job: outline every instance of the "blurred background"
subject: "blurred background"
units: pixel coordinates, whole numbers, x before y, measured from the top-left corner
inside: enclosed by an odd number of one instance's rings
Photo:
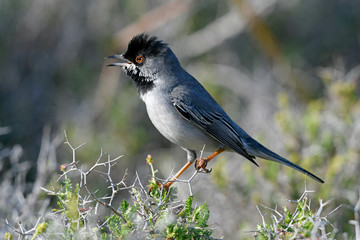
[[[0,0],[0,179],[3,191],[0,206],[0,215],[14,219],[27,216],[9,186],[19,180],[20,172],[24,183],[19,190],[25,197],[34,191],[34,186],[43,186],[57,179],[60,165],[71,162],[71,151],[64,143],[64,130],[74,146],[87,142],[77,153],[77,160],[84,164],[94,164],[102,149],[112,156],[124,155],[112,171],[120,179],[128,168],[130,182],[136,170],[147,184],[151,170],[145,163],[146,154],[152,154],[159,176],[166,179],[172,172],[176,172],[186,161],[186,154],[181,148],[170,143],[153,127],[132,81],[118,68],[108,68],[103,57],[125,51],[129,40],[138,33],[147,32],[167,42],[178,57],[183,67],[201,82],[231,117],[251,135],[266,146],[324,179],[326,184],[321,185],[310,179],[306,179],[306,188],[317,191],[312,196],[327,200],[332,199],[328,212],[343,203],[343,208],[335,212],[331,222],[337,229],[353,234],[353,227],[347,223],[354,216],[353,208],[359,199],[360,183],[360,104],[359,99],[360,63],[360,2],[356,0],[315,0],[311,1],[285,0],[269,0],[197,1],[191,0],[151,1],[35,0]],[[223,153],[211,165],[213,173],[197,175],[192,187],[197,202],[207,201],[211,212],[211,220],[217,236],[232,239],[249,237],[261,218],[256,209],[257,205],[263,204],[269,207],[286,203],[286,199],[297,199],[305,191],[305,177],[300,173],[274,163],[258,159],[259,169],[240,156],[232,153]],[[189,193],[187,185],[178,184],[180,198],[185,198]],[[51,142],[52,149],[43,152],[45,142]],[[193,172],[192,168],[183,178],[189,178]],[[33,199],[33,209],[39,208]],[[41,172],[43,177],[39,183],[38,177]],[[16,214],[8,209],[18,209]],[[38,159],[45,159],[41,166]]]

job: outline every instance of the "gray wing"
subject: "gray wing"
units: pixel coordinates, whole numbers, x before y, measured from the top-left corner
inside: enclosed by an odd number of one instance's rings
[[[240,154],[258,166],[254,160],[255,156],[280,163],[284,164],[306,174],[319,182],[323,183],[324,181],[310,172],[298,166],[268,149],[253,139],[242,129],[238,125],[232,121],[224,111],[200,84],[196,80],[184,86],[179,86],[173,89],[171,93],[171,100],[178,113],[184,118],[208,134],[215,139],[225,147],[230,149]]]
[[[198,105],[202,103],[207,107],[202,107],[202,108],[186,103],[182,100],[173,96],[172,101],[175,108],[181,116],[202,130],[221,143],[225,147],[230,149],[240,154],[252,162],[257,166],[259,165],[254,161],[255,157],[248,154],[244,147],[244,145],[239,134],[236,129],[233,122],[212,98],[207,100],[216,105],[213,106],[215,111],[207,111],[204,109],[211,109],[211,103],[209,107],[208,102],[202,102],[200,98],[200,103],[196,104]]]

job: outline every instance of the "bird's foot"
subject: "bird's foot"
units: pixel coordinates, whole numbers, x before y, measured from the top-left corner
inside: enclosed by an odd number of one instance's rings
[[[199,158],[201,159],[197,159],[195,162],[195,168],[197,171],[202,170],[206,173],[210,173],[212,170],[211,168],[210,170],[206,168],[207,164],[209,160],[206,158]]]

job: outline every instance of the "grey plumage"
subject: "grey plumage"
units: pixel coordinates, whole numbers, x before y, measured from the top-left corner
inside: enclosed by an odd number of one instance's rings
[[[258,166],[254,159],[257,157],[281,163],[286,165],[306,174],[319,182],[324,182],[320,178],[266,148],[251,137],[240,127],[235,123],[231,119],[198,81],[182,68],[175,55],[166,44],[154,37],[150,38],[147,34],[139,34],[130,41],[127,51],[123,54],[110,56],[108,58],[122,59],[124,62],[109,64],[109,66],[121,66],[126,73],[133,79],[140,94],[141,99],[145,102],[149,117],[154,125],[167,139],[183,148],[187,153],[187,159],[191,162],[196,159],[196,151],[201,150],[205,145],[205,151],[215,151],[220,148],[233,151],[243,156]]]

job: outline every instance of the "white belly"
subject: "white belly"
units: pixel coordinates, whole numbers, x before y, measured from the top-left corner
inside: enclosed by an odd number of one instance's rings
[[[191,150],[202,150],[205,145],[205,151],[216,151],[220,146],[219,142],[214,139],[210,136],[202,131],[180,115],[172,104],[170,100],[167,102],[165,98],[154,97],[156,93],[155,92],[150,92],[142,96],[142,98],[146,104],[147,111],[150,119],[154,125],[162,135],[172,142],[184,148]]]

